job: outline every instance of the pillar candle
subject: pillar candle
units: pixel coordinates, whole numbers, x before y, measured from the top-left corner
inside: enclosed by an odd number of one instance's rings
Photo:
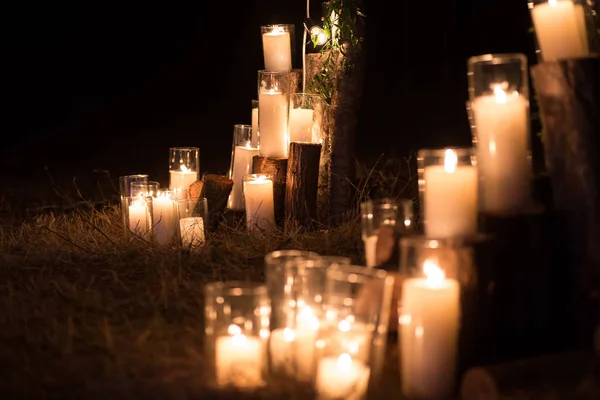
[[[548,2],[535,5],[531,11],[532,18],[538,42],[544,61],[554,61],[558,60],[585,57],[589,56],[589,50],[583,5],[574,5],[571,0],[549,0]]]
[[[366,267],[372,267],[376,266],[376,251],[377,245],[378,235],[372,235],[367,237],[363,237],[365,248]]]
[[[361,362],[353,359],[348,353],[343,353],[337,357],[325,357],[318,361],[315,385],[318,399],[326,400],[341,399],[359,399],[364,397],[367,390],[370,373],[370,368]]]
[[[251,120],[252,133],[251,146],[255,148],[258,147],[259,143],[258,121],[258,107],[256,107],[252,109]]]
[[[222,336],[216,339],[215,350],[215,367],[217,384],[220,386],[232,386],[243,389],[251,389],[259,387],[263,385],[262,372],[263,360],[262,344],[260,338],[250,337],[240,333]]]
[[[446,278],[444,273],[433,261],[427,260],[423,266],[426,278],[408,278],[403,281],[402,287],[400,326],[401,377],[403,394],[409,398],[444,398],[453,393],[454,388],[460,308],[459,301],[459,283],[455,280]]]
[[[147,209],[144,198],[137,198],[132,201],[128,208],[129,214],[129,226],[131,231],[139,234],[143,234],[147,232],[148,228],[147,219]]]
[[[181,218],[179,222],[180,226],[181,238],[182,246],[187,247],[196,247],[205,242],[204,222],[202,217],[187,217],[185,218]]]
[[[273,230],[275,226],[274,213],[273,180],[260,175],[258,178],[244,182],[244,194],[246,210],[247,228],[249,232],[257,228],[267,231]]]
[[[294,108],[290,109],[289,120],[289,132],[290,142],[313,142],[313,115],[314,111],[311,109]]]
[[[494,213],[503,213],[521,210],[527,206],[530,200],[531,171],[529,157],[529,135],[528,100],[523,96],[515,92],[509,95],[496,84],[493,95],[476,97],[471,103],[477,138],[476,150],[478,174],[480,179],[479,191],[480,211]]]
[[[455,150],[447,149],[445,155],[445,164],[425,167],[424,174],[425,185],[424,202],[425,235],[436,238],[447,238],[476,235],[477,231],[477,172],[476,167],[469,165],[457,165],[457,156]]]
[[[290,376],[294,376],[297,380],[306,382],[309,381],[312,375],[312,366],[315,349],[315,343],[317,336],[317,332],[312,330],[284,328],[272,330],[270,338],[270,346],[271,366],[274,371]]]
[[[291,42],[290,33],[284,31],[276,26],[271,31],[262,34],[263,50],[264,56],[265,70],[275,72],[279,72],[290,71],[292,68],[291,55]]]
[[[198,175],[197,171],[191,171],[186,167],[182,165],[180,171],[170,170],[170,189],[172,190],[179,189],[184,190],[188,190],[190,185],[198,180]]]
[[[288,137],[288,112],[289,102],[287,96],[282,92],[277,92],[273,90],[259,91],[259,108],[258,121],[260,136],[260,155],[272,158],[286,158],[288,155],[288,148],[289,144]]]
[[[245,202],[242,188],[243,186],[243,177],[251,173],[253,158],[254,156],[259,154],[259,149],[251,147],[249,142],[246,146],[236,146],[234,150],[234,164],[232,173],[233,187],[228,200],[228,208],[232,210],[245,210]]]
[[[153,198],[153,205],[152,209],[153,219],[153,232],[156,239],[159,244],[164,245],[170,243],[173,239],[176,233],[174,201],[170,197],[168,193],[160,193],[157,197]]]

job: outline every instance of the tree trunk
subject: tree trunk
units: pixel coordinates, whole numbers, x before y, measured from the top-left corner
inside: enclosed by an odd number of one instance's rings
[[[294,69],[290,71],[291,78],[290,81],[290,94],[301,93],[303,92],[303,73],[302,69]]]
[[[216,230],[227,206],[227,202],[233,186],[233,181],[226,176],[209,174],[203,176],[203,182],[201,196],[207,199],[209,212],[209,226],[211,231]]]
[[[290,221],[295,220],[302,228],[309,228],[313,225],[317,218],[317,196],[319,172],[319,162],[322,145],[314,143],[310,143],[290,142],[286,184],[285,207],[286,221]]]
[[[285,220],[285,203],[286,181],[287,170],[288,162],[288,158],[269,158],[258,155],[253,157],[252,174],[264,174],[271,175],[273,180],[274,194],[274,211],[276,223],[279,227],[282,227]]]

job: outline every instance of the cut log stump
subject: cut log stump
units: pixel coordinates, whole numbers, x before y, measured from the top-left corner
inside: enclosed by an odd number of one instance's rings
[[[226,176],[210,174],[206,174],[203,178],[203,182],[201,194],[200,196],[207,199],[209,212],[209,223],[210,231],[215,231],[221,220],[226,208],[228,199],[233,186],[233,181]]]
[[[285,203],[286,181],[287,170],[288,162],[288,158],[269,158],[258,155],[253,157],[252,174],[262,174],[271,175],[273,180],[274,194],[274,211],[276,223],[279,227],[283,226],[285,219]]]
[[[285,205],[285,211],[286,221],[296,221],[300,227],[309,228],[313,225],[317,218],[317,196],[319,173],[319,163],[321,152],[321,144],[310,143],[290,142],[286,182]]]

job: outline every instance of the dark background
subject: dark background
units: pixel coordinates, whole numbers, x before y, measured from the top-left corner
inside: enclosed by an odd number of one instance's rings
[[[263,67],[260,26],[271,23],[296,23],[296,40],[300,41],[306,4],[303,0],[249,0],[245,1],[127,2],[19,2],[10,6],[8,26],[9,49],[4,59],[9,66],[6,116],[0,165],[2,173],[26,178],[47,166],[53,173],[73,176],[97,168],[108,170],[113,177],[133,173],[151,173],[151,177],[166,183],[169,146],[199,146],[201,171],[224,173],[229,166],[233,123],[250,123],[250,103],[256,96],[256,71]],[[368,60],[363,105],[359,114],[357,158],[371,161],[384,152],[388,156],[405,156],[421,147],[470,144],[470,134],[464,105],[467,98],[466,60],[469,56],[495,52],[524,52],[535,62],[527,0],[384,1],[366,0],[367,21],[366,44]],[[320,18],[320,2],[311,0],[311,17]],[[295,67],[300,68],[300,42]]]

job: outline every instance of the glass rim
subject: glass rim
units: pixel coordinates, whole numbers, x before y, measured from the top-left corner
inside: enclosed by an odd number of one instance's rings
[[[218,294],[235,297],[254,295],[255,296],[264,295],[268,295],[267,286],[261,282],[255,282],[232,280],[230,281],[225,281],[208,283],[204,285],[204,292],[205,296]]]
[[[346,256],[330,255],[319,255],[319,256],[322,261],[335,263],[335,260],[342,260],[347,261],[343,264],[346,265],[351,264],[351,257]],[[339,261],[338,264],[340,264]]]
[[[479,55],[469,57],[467,63],[470,66],[480,63],[489,63],[493,65],[500,65],[512,60],[519,60],[525,64],[523,65],[527,65],[527,56],[523,53],[519,53],[516,52],[512,53],[490,53]]]
[[[272,28],[270,29],[277,27],[295,27],[295,24],[267,24],[265,25],[261,25],[261,29],[266,28]]]
[[[243,182],[249,181],[256,180],[261,177],[265,178],[263,179],[273,181],[273,175],[269,174],[247,174],[242,177]]]
[[[423,148],[418,150],[417,154],[417,158],[434,157],[443,157],[446,150],[451,150],[455,151],[458,157],[465,156],[471,156],[475,155],[475,149],[472,145],[468,147],[450,147],[428,148]]]
[[[328,278],[331,274],[331,278],[339,281],[342,280],[352,283],[359,283],[362,278],[358,278],[353,282],[347,278],[342,278],[342,276],[355,275],[365,278],[372,279],[378,279],[385,281],[390,275],[385,270],[352,264],[333,264],[327,271]]]
[[[172,151],[198,151],[199,149],[199,147],[170,147],[169,150]]]
[[[287,257],[299,258],[302,257],[308,257],[308,260],[318,260],[322,258],[320,254],[311,251],[294,249],[287,249],[283,250],[276,250],[266,254],[264,258],[265,264],[275,264],[275,260],[280,259],[278,258],[284,259]]]
[[[399,243],[400,247],[412,247],[414,248],[419,247],[429,249],[453,249],[468,248],[479,242],[489,239],[492,236],[479,233],[471,237],[438,238],[430,237],[423,234],[413,234],[404,236],[400,238]]]
[[[399,210],[399,208],[402,203],[396,199],[390,198],[382,198],[380,199],[370,199],[366,201],[360,203],[360,208],[362,213],[370,213],[370,211],[376,207],[389,210]]]
[[[291,71],[270,71],[265,69],[261,69],[257,71],[259,75],[265,76],[268,75],[275,75],[280,76],[291,75]]]
[[[147,174],[132,174],[130,175],[124,175],[119,177],[119,179],[123,179],[127,178],[132,179],[140,179],[147,178],[150,176]]]

